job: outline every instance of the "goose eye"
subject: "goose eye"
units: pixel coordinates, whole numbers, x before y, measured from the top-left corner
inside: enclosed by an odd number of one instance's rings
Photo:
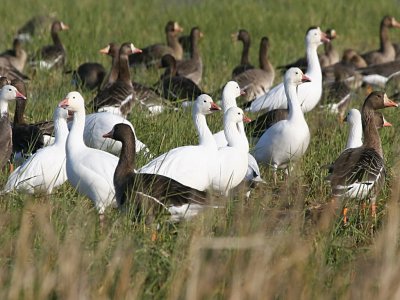
[[[13,89],[9,89],[10,93],[12,90]]]
[[[73,96],[73,99],[75,99],[75,96]]]
[[[204,100],[204,104],[205,103],[208,101]]]

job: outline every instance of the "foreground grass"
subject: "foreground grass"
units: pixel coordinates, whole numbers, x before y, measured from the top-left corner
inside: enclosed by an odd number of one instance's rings
[[[311,145],[304,159],[295,165],[290,180],[273,186],[268,168],[261,168],[267,184],[258,186],[247,201],[241,193],[226,201],[226,207],[206,212],[194,220],[175,225],[160,220],[161,227],[157,232],[157,241],[151,241],[155,228],[144,224],[133,224],[129,215],[108,209],[105,227],[99,227],[97,214],[89,200],[79,195],[67,184],[50,196],[27,196],[15,194],[0,197],[0,298],[74,298],[128,298],[188,298],[306,299],[321,298],[398,298],[398,262],[399,211],[398,171],[399,139],[395,129],[400,125],[395,110],[385,110],[385,117],[395,126],[381,131],[388,171],[387,185],[379,197],[379,211],[377,220],[372,220],[368,212],[358,208],[356,203],[348,203],[351,208],[349,226],[344,226],[338,215],[312,208],[329,203],[329,189],[324,180],[327,171],[322,167],[337,156],[345,142],[347,127],[337,123],[336,117],[318,108],[306,116],[312,133]],[[275,66],[292,60],[304,52],[303,36],[307,28],[314,24],[335,28],[341,37],[336,42],[339,50],[351,47],[359,50],[377,48],[378,23],[384,14],[399,14],[398,2],[367,1],[360,7],[347,1],[331,1],[322,5],[319,1],[266,3],[254,0],[245,2],[237,1],[121,1],[117,3],[85,0],[77,1],[14,1],[4,0],[0,14],[7,29],[0,38],[2,48],[8,48],[18,27],[33,15],[45,12],[54,12],[72,28],[61,35],[68,52],[68,69],[75,68],[84,61],[98,61],[109,67],[109,60],[96,52],[110,41],[132,41],[139,47],[164,40],[163,27],[169,19],[178,20],[188,32],[191,26],[199,25],[205,34],[201,47],[205,69],[203,88],[210,92],[218,89],[228,80],[232,68],[237,64],[241,47],[231,45],[230,33],[242,27],[248,29],[253,36],[252,62],[257,62],[258,40],[267,34],[272,42],[271,59]],[[136,107],[130,118],[140,139],[157,155],[177,146],[197,143],[189,112],[166,113],[151,119]],[[50,119],[56,104],[71,90],[70,78],[56,71],[34,73],[27,69],[33,79],[29,85],[28,120],[35,121]],[[158,73],[137,70],[134,79],[149,85],[157,80]],[[26,47],[32,53],[50,40],[45,34]],[[221,128],[221,114],[209,117],[210,126],[214,132]],[[359,107],[365,97],[365,90],[354,97],[353,107]],[[82,90],[85,99],[91,99],[94,94]],[[2,185],[7,178],[4,173],[0,178]],[[395,41],[398,33],[394,32],[390,35]],[[143,165],[145,158],[141,157],[138,163]]]

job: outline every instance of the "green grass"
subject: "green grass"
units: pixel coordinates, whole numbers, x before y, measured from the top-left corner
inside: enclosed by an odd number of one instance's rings
[[[323,166],[336,158],[345,145],[347,126],[338,124],[336,116],[317,108],[306,116],[313,137],[305,157],[295,165],[290,180],[273,185],[270,170],[261,168],[266,185],[259,185],[247,201],[241,193],[226,200],[226,207],[206,212],[192,221],[174,225],[162,222],[155,242],[151,239],[155,226],[132,223],[129,213],[124,214],[112,209],[107,210],[105,227],[99,226],[97,214],[90,200],[77,194],[67,183],[50,196],[31,196],[12,194],[0,197],[0,298],[42,299],[89,298],[110,299],[211,299],[235,298],[258,299],[318,299],[322,298],[359,299],[398,299],[399,257],[398,240],[400,225],[398,177],[399,138],[396,129],[399,125],[396,108],[385,110],[385,116],[395,127],[380,130],[388,169],[386,185],[378,200],[378,218],[374,220],[355,203],[349,203],[350,215],[349,225],[344,227],[339,215],[308,213],[307,208],[330,203],[329,187],[325,181],[326,171]],[[240,1],[236,0],[108,1],[81,0],[77,1],[39,1],[3,0],[0,13],[3,28],[0,43],[2,49],[10,48],[15,31],[32,15],[53,12],[71,28],[60,35],[68,53],[67,69],[72,69],[87,61],[97,61],[109,68],[110,60],[97,52],[110,41],[122,42],[132,41],[138,48],[164,40],[164,26],[169,19],[176,20],[189,32],[191,26],[199,26],[205,35],[200,45],[205,67],[202,88],[210,93],[222,87],[239,61],[241,46],[231,44],[230,33],[245,27],[252,35],[251,62],[257,63],[259,39],[267,35],[271,42],[270,58],[274,66],[292,61],[304,53],[304,35],[309,26],[334,27],[340,36],[335,42],[338,51],[351,48],[361,51],[378,48],[378,26],[383,15],[390,14],[400,18],[399,1],[365,1],[361,4],[342,0],[325,2],[317,1]],[[151,119],[137,107],[130,118],[140,139],[147,144],[153,153],[159,154],[177,146],[195,144],[197,140],[189,112],[165,113]],[[26,71],[33,79],[28,86],[29,101],[26,116],[31,122],[50,119],[57,103],[71,90],[70,77],[57,71],[33,73],[28,67]],[[159,71],[146,72],[138,70],[132,76],[135,80],[150,85],[158,79]],[[25,47],[32,54],[51,40],[46,32]],[[207,119],[213,132],[222,128],[222,114],[216,114]],[[352,107],[359,107],[366,96],[362,89]],[[81,91],[87,101],[93,98],[93,92]],[[398,31],[392,30],[391,38],[398,43]],[[0,178],[0,185],[4,184],[7,177],[4,173]],[[143,164],[146,158],[140,157],[138,163]],[[275,82],[282,81],[279,74]]]

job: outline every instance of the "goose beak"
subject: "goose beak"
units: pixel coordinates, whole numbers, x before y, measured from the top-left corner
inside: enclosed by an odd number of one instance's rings
[[[384,119],[383,127],[392,127],[392,124],[389,122],[385,120]]]
[[[64,30],[69,30],[69,26],[65,24],[62,22],[61,23],[61,29]]]
[[[400,28],[400,24],[397,20],[393,19],[392,24],[392,26],[396,28]]]
[[[388,98],[386,94],[384,96],[384,107],[398,107],[398,104],[392,100]]]
[[[210,111],[214,111],[221,110],[221,107],[216,104],[217,103],[211,102],[211,104]]]
[[[303,74],[301,80],[302,83],[309,82],[311,82],[311,79],[307,76]]]
[[[142,50],[138,48],[134,48],[132,52],[133,54],[136,53],[142,53]]]
[[[243,115],[243,122],[246,123],[250,123],[252,120],[248,117],[245,115]]]
[[[321,33],[321,42],[326,43],[330,42],[330,40],[327,36],[326,33],[322,32]]]
[[[106,47],[99,50],[100,53],[103,54],[108,54],[110,49],[110,45],[107,45]]]
[[[111,131],[103,135],[103,138],[112,138],[113,134],[113,130],[111,130]]]
[[[16,93],[16,98],[26,100],[27,99],[26,96],[25,96],[17,90]]]
[[[246,92],[243,88],[242,90],[241,88],[240,93],[241,96],[246,95]]]
[[[70,99],[66,98],[64,99],[60,102],[58,106],[65,109],[68,108],[69,104],[69,100]]]

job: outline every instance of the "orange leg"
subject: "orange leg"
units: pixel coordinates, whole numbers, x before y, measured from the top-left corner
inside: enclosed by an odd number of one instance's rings
[[[344,207],[342,212],[343,216],[343,221],[344,225],[347,225],[348,221],[347,212],[348,214],[348,208],[346,207]]]

